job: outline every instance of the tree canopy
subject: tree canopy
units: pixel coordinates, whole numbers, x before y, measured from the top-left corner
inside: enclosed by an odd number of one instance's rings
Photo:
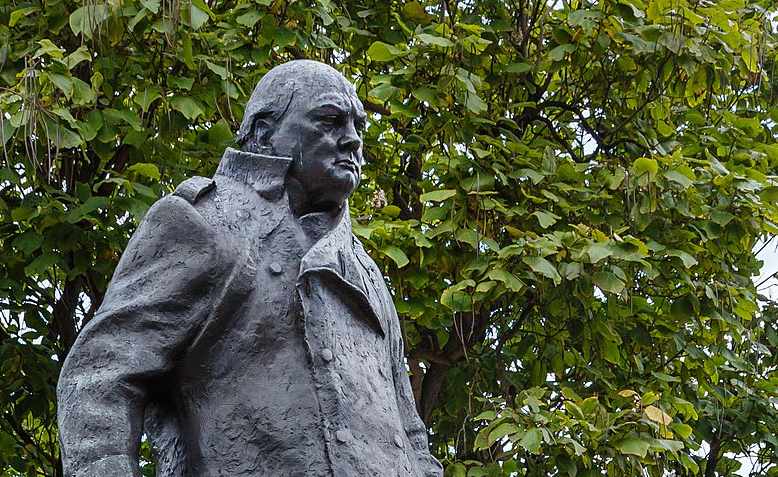
[[[1,0],[0,19],[0,473],[4,476],[60,475],[54,395],[59,366],[82,326],[93,317],[123,248],[148,207],[187,176],[212,174],[225,147],[231,145],[251,89],[269,68],[293,58],[327,61],[353,80],[369,114],[363,186],[351,200],[353,227],[386,273],[401,318],[414,394],[434,452],[451,476],[730,476],[749,461],[751,475],[778,475],[778,306],[759,294],[757,247],[773,247],[778,225],[778,170],[775,5],[769,0],[412,0]],[[154,475],[146,447],[145,473]]]

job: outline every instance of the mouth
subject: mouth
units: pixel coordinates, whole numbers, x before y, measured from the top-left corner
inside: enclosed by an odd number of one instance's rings
[[[350,170],[356,174],[359,174],[360,170],[359,166],[355,161],[348,159],[345,159],[341,160],[335,161],[335,164],[342,167],[346,168]]]

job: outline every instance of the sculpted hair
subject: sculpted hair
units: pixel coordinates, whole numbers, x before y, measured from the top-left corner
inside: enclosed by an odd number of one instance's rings
[[[294,60],[275,67],[265,74],[254,90],[247,104],[242,123],[235,140],[245,152],[258,152],[267,147],[276,127],[297,97],[312,95],[326,85],[342,91],[359,101],[354,88],[338,71],[326,64],[310,60]]]

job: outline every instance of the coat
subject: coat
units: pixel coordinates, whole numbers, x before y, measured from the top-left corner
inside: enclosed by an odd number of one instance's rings
[[[426,430],[415,409],[403,356],[403,345],[398,318],[382,274],[351,231],[347,205],[337,214],[318,213],[296,218],[291,213],[283,182],[290,164],[287,159],[227,149],[213,179],[191,178],[151,207],[122,256],[97,314],[82,330],[63,365],[58,387],[60,439],[66,476],[139,475],[136,452],[143,432],[152,443],[159,477],[266,476],[442,476],[441,465],[429,454]]]

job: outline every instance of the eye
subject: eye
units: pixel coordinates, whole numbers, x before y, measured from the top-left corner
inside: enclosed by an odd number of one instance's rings
[[[339,125],[341,119],[339,115],[323,115],[319,117],[319,122],[323,125],[327,127],[334,127]]]
[[[355,128],[361,136],[364,132],[366,128],[366,121],[361,119],[357,119],[354,123]]]

